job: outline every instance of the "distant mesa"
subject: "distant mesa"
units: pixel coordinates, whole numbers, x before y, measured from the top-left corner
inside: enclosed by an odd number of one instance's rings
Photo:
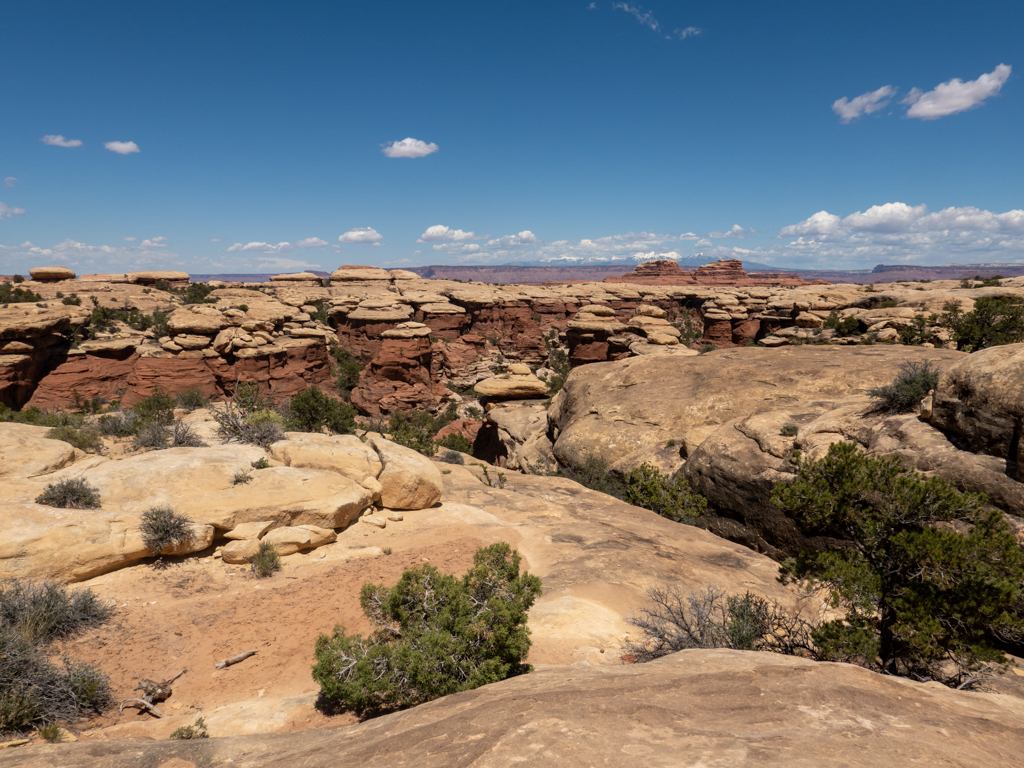
[[[825,284],[824,280],[807,281],[795,275],[782,273],[745,273],[741,259],[726,259],[698,267],[694,270],[681,270],[675,260],[655,260],[638,265],[634,271],[620,276],[604,277],[604,282],[639,284],[644,285],[692,285],[715,286],[797,286],[817,284]]]

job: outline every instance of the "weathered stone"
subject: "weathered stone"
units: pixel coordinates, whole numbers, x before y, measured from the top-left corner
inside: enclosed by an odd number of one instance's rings
[[[434,463],[417,452],[372,434],[367,437],[369,443],[379,455],[383,468],[377,479],[383,487],[380,499],[382,505],[391,509],[423,509],[433,506],[441,499],[442,487],[442,477],[439,470]]]
[[[231,564],[241,564],[251,562],[259,550],[259,541],[253,538],[251,539],[242,539],[230,541],[221,551],[221,556],[224,562]]]

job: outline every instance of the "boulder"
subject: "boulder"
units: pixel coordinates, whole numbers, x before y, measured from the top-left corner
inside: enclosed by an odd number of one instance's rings
[[[256,538],[247,539],[231,540],[221,551],[221,556],[224,562],[232,564],[241,564],[251,562],[259,550],[259,542]]]
[[[189,305],[173,311],[167,318],[167,324],[171,331],[177,334],[194,334],[202,336],[215,336],[223,329],[229,325],[229,321],[219,310],[207,305]]]
[[[414,450],[396,444],[381,437],[372,434],[367,437],[369,443],[379,455],[383,468],[377,479],[382,487],[380,501],[383,506],[392,509],[424,509],[432,506],[440,500],[442,495],[442,476],[435,464]]]
[[[384,466],[374,449],[354,435],[327,435],[312,433],[291,432],[286,434],[286,440],[276,442],[270,446],[269,452],[272,457],[291,467],[300,467],[335,472],[352,480],[371,491],[375,499],[380,497],[381,488],[377,478]]]
[[[315,548],[336,541],[337,537],[336,533],[332,530],[310,525],[275,528],[262,537],[262,541],[272,543],[280,556],[286,556],[302,550]]]
[[[269,530],[274,527],[273,521],[253,521],[255,522],[244,523],[235,527],[224,534],[224,538],[231,540],[244,540],[249,539],[258,540]]]
[[[385,270],[372,267],[344,266],[332,272],[330,278],[332,282],[350,282],[372,280],[391,280],[391,275]]]
[[[548,393],[548,385],[532,374],[516,374],[510,372],[479,381],[475,386],[476,391],[483,396],[495,399],[514,399],[547,397]]]
[[[268,279],[272,282],[288,283],[293,282],[314,282],[318,285],[322,283],[319,276],[310,272],[300,272],[298,273],[284,274],[272,276]]]
[[[53,266],[49,267],[38,267],[28,270],[32,280],[43,282],[51,282],[75,279],[76,273],[69,268],[60,266]]]

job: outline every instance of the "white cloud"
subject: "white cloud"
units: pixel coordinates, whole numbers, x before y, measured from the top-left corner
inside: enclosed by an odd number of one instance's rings
[[[684,257],[676,251],[672,250],[667,252],[658,252],[654,251],[646,252],[639,252],[632,254],[632,260],[639,262],[654,260],[673,260],[678,261]]]
[[[656,32],[661,28],[659,22],[654,18],[653,13],[649,11],[645,12],[641,11],[638,6],[632,6],[624,2],[616,2],[611,6],[615,9],[621,10],[633,16],[638,22]]]
[[[421,140],[408,137],[400,141],[395,141],[386,145],[382,145],[382,151],[388,158],[420,158],[438,151],[439,149],[438,145],[434,143],[427,143]]]
[[[46,135],[40,140],[45,144],[53,146],[66,147],[70,148],[82,146],[83,142],[81,140],[73,139],[67,139],[62,135]]]
[[[513,247],[527,245],[534,245],[539,242],[537,237],[530,230],[524,230],[515,235],[509,235],[487,241],[487,247]]]
[[[163,236],[159,236],[150,239],[146,239],[141,242],[138,247],[143,249],[148,248],[163,248],[168,246],[167,238]]]
[[[957,78],[940,84],[926,94],[915,87],[901,103],[911,104],[907,112],[908,117],[931,120],[965,111],[981,105],[984,101],[998,93],[1011,74],[1012,69],[1010,65],[1000,64],[990,73],[984,74],[975,80],[964,82]]]
[[[104,147],[108,150],[121,155],[126,155],[134,153],[138,153],[141,151],[134,141],[123,142],[119,141],[104,142]]]
[[[452,229],[444,225],[432,225],[415,241],[420,243],[431,242],[457,242],[475,239],[475,233],[464,231],[460,229]]]
[[[969,206],[948,208],[930,213],[924,204],[914,206],[899,202],[891,202],[852,213],[844,218],[822,211],[797,224],[783,227],[779,237],[796,237],[793,241],[778,249],[760,253],[760,260],[796,263],[805,262],[812,266],[846,269],[900,262],[941,263],[1003,262],[1024,260],[1024,209],[997,213]]]
[[[480,251],[481,245],[474,243],[467,243],[452,242],[448,243],[436,244],[431,247],[435,251],[443,251],[451,254],[460,253],[475,253]]]
[[[371,227],[352,228],[338,237],[339,242],[349,244],[367,244],[378,245],[383,238],[383,236]]]
[[[12,176],[4,178],[4,186],[8,188],[12,188],[16,186],[18,179]]]
[[[860,116],[873,113],[885,107],[896,93],[897,89],[893,86],[887,85],[874,91],[868,92],[849,100],[845,97],[837,100],[832,104],[832,109],[841,119],[842,124],[849,123]]]
[[[675,33],[681,41],[682,40],[692,36],[697,36],[702,34],[703,30],[694,26],[690,26],[683,29],[676,29]]]
[[[294,245],[299,248],[308,248],[323,247],[329,244],[325,241],[316,237],[310,237],[295,242]]]
[[[591,2],[588,6],[587,10],[592,10],[596,9],[596,2]]]
[[[122,239],[129,242],[133,242],[137,240],[137,237],[131,236],[127,237],[125,237]]]
[[[18,246],[0,246],[0,262],[24,264],[26,268],[45,262],[58,263],[74,269],[81,274],[92,272],[109,273],[158,269],[182,269],[184,265],[179,255],[165,249],[152,249],[133,245],[123,246],[91,245],[69,239],[48,248],[37,246],[27,241]]]
[[[250,242],[246,244],[236,243],[226,249],[226,253],[238,253],[242,252],[249,253],[266,253],[270,254],[291,251],[294,247],[288,242],[282,242],[275,245],[264,242]]]
[[[736,223],[728,230],[724,232],[708,232],[706,237],[714,239],[745,239],[756,233],[756,230],[742,227]]]
[[[218,237],[210,237],[208,242],[221,242],[222,238]]]
[[[16,216],[24,215],[26,209],[19,207],[10,207],[6,204],[0,201],[0,220],[9,218]]]

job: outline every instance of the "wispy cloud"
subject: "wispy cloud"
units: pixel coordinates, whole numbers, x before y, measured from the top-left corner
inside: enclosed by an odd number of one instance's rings
[[[4,178],[4,186],[8,188],[12,188],[16,186],[18,179],[12,176]]]
[[[435,143],[428,143],[418,139],[408,137],[400,141],[395,141],[389,144],[382,145],[382,151],[388,158],[418,158],[423,157],[438,151],[440,147]]]
[[[293,250],[292,244],[288,242],[281,242],[275,245],[264,242],[255,241],[244,244],[240,243],[236,243],[226,249],[226,253],[265,253],[270,254],[286,252]]]
[[[123,240],[130,242],[135,242],[138,238],[133,236],[128,236],[123,238]]]
[[[844,124],[849,123],[865,114],[871,114],[885,107],[897,92],[895,86],[887,85],[874,91],[868,92],[849,100],[845,97],[836,100],[832,105],[832,109],[841,119]]]
[[[26,209],[19,207],[11,207],[0,201],[0,220],[7,219],[16,216],[24,215]]]
[[[138,247],[141,248],[164,248],[168,246],[167,237],[162,236],[146,239],[141,242]]]
[[[616,2],[612,4],[613,9],[621,10],[633,16],[638,22],[656,32],[660,32],[660,24],[650,11],[643,11],[637,6],[633,6],[624,2]]]
[[[981,105],[989,98],[996,95],[1010,76],[1012,69],[1010,65],[1000,64],[990,73],[984,74],[975,80],[964,82],[957,78],[940,84],[927,93],[915,88],[900,103],[911,105],[907,112],[907,117],[931,120],[969,110]]]
[[[415,241],[420,243],[431,242],[455,242],[471,240],[476,237],[474,232],[470,231],[464,231],[460,229],[452,229],[444,225],[432,225]]]
[[[729,230],[722,232],[708,232],[707,237],[713,239],[745,239],[756,233],[754,229],[742,227],[735,223]]]
[[[317,263],[311,263],[296,259],[283,258],[279,257],[264,257],[257,260],[259,271],[291,271],[322,267]]]
[[[703,34],[703,30],[694,26],[689,26],[682,29],[676,29],[674,32],[680,40],[686,39],[686,38]]]
[[[121,155],[126,155],[140,152],[141,151],[137,144],[133,141],[124,142],[119,141],[104,142],[104,147],[108,150]]]
[[[47,145],[72,148],[82,146],[83,142],[77,139],[67,139],[62,135],[46,135],[40,140]]]
[[[325,241],[316,237],[310,237],[295,242],[295,247],[302,248],[311,248],[324,247],[329,244]]]
[[[383,236],[371,227],[352,228],[338,237],[339,242],[346,244],[364,244],[379,245],[383,238]]]

